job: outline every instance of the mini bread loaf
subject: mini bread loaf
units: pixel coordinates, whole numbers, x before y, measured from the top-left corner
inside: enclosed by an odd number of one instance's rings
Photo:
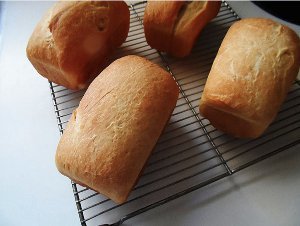
[[[177,57],[183,57],[189,55],[196,40],[203,27],[218,14],[221,2],[219,1],[149,1],[146,7],[144,17],[144,28],[146,40],[151,47],[170,54]]]
[[[179,92],[178,86],[169,73],[144,58],[133,56],[126,56],[114,62],[109,66],[92,82],[80,103],[78,108],[74,111],[57,147],[56,158],[56,164],[59,171],[74,181],[91,188],[119,203],[124,203],[138,178],[159,137],[168,121],[171,114],[176,104]]]
[[[287,27],[277,23],[269,19],[251,18],[234,23],[227,33],[222,43],[211,69],[201,98],[200,107],[201,114],[209,120],[213,126],[223,131],[236,137],[255,138],[261,135],[275,118],[286,96],[288,91],[295,79],[299,70],[300,60],[300,40],[296,33]]]
[[[122,44],[127,37],[129,29],[129,9],[125,2],[121,1],[81,1],[79,2],[71,1],[65,2],[58,2],[50,9],[36,27],[31,36],[27,48],[27,57],[38,72],[51,81],[64,86],[70,89],[81,89],[86,87],[100,72],[104,68],[108,58],[116,48]]]

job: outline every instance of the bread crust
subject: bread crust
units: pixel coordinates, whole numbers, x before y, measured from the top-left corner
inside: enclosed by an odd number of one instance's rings
[[[145,37],[147,42],[151,47],[164,52],[170,52],[172,44],[171,42],[174,28],[177,18],[180,9],[184,3],[183,1],[148,1],[145,10],[143,24],[144,22],[144,29]]]
[[[200,33],[203,29],[212,19],[216,17],[220,9],[221,3],[220,1],[208,1],[204,2],[202,8],[195,13],[185,13],[179,20],[176,24],[173,33],[173,37],[171,47],[170,54],[177,57],[184,57],[190,54],[193,47]],[[186,10],[190,11],[194,11],[197,7],[197,5],[194,6],[195,3],[201,6],[201,1],[196,1],[190,3]]]
[[[184,57],[189,55],[198,36],[206,24],[218,14],[221,3],[220,1],[207,1],[203,2],[199,1],[193,1],[188,3],[184,1],[151,1],[147,3],[144,16],[144,28],[146,40],[151,47],[163,52],[167,52],[167,53],[177,57]]]
[[[56,158],[56,164],[59,171],[73,180],[81,183],[110,198],[117,203],[125,202],[140,173],[165,126],[176,104],[179,92],[177,85],[169,73],[144,58],[133,56],[127,56],[115,61],[108,67],[92,82],[81,101],[79,107],[74,111],[57,147]]]
[[[209,119],[213,126],[236,137],[256,138],[261,135],[274,119],[285,98],[288,91],[296,77],[299,70],[300,60],[300,40],[296,33],[287,27],[268,19],[258,18],[247,18],[233,24],[227,33],[223,41],[210,71],[200,102],[200,111],[203,116]]]
[[[124,42],[127,37],[129,29],[129,9],[125,2],[121,1],[117,2],[101,1],[81,1],[79,2],[71,1],[59,2],[49,9],[46,14],[36,27],[29,40],[26,51],[29,60],[40,74],[51,81],[64,86],[70,89],[81,89],[86,87],[103,68],[107,62],[107,60],[114,50]]]

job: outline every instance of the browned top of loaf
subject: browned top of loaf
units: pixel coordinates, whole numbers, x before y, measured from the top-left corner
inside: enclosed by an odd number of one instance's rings
[[[155,48],[159,50],[166,51],[170,51],[174,27],[176,23],[178,14],[181,8],[185,1],[148,1],[147,5],[145,9],[144,19],[145,35],[148,43]]]
[[[34,65],[38,65],[38,71],[44,76],[53,81],[72,89],[79,88],[86,85],[88,78],[97,75],[94,73],[99,73],[99,69],[106,61],[107,55],[115,48],[121,45],[125,40],[127,36],[129,25],[129,12],[128,7],[125,2],[121,1],[64,1],[56,3],[53,7],[48,10],[46,14],[36,27],[29,41],[27,48],[27,55]],[[59,77],[55,74],[61,74]]]
[[[296,33],[287,27],[277,23],[269,19],[253,18],[248,18],[235,23],[229,30],[224,39],[216,57],[207,81],[203,95],[202,103],[206,103],[207,98],[214,108],[219,108],[226,112],[254,123],[268,125],[274,118],[290,86],[298,73],[300,61],[300,43],[299,38]]]
[[[120,203],[125,201],[129,193],[160,135],[174,108],[178,97],[178,87],[170,74],[151,62],[136,56],[128,56],[115,61],[107,68],[93,81],[70,120],[57,148],[56,163],[59,171],[69,177],[86,185]]]
[[[200,33],[206,24],[210,22],[218,13],[221,5],[221,1],[193,1],[189,2],[186,2],[184,6],[181,9],[178,15],[177,22],[175,25],[173,32],[173,36],[171,51],[170,53],[175,56],[182,57],[186,56],[190,53],[193,46]]]
[[[195,41],[203,27],[213,18],[217,15],[221,2],[201,1],[149,1],[146,6],[144,18],[144,24],[145,36],[149,45],[161,51],[164,51],[172,55],[179,57],[183,57],[189,54]]]

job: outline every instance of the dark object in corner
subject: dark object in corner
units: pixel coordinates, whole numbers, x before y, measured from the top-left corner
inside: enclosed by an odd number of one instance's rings
[[[253,3],[269,13],[279,18],[284,20],[295,24],[300,25],[300,18],[299,14],[300,10],[300,2],[296,1],[253,1]]]

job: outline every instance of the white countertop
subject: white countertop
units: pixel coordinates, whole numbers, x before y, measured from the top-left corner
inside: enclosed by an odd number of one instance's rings
[[[0,225],[80,225],[71,186],[69,179],[62,176],[57,172],[54,162],[54,155],[59,138],[59,134],[47,80],[37,74],[25,56],[25,50],[28,39],[35,25],[43,13],[52,3],[48,2],[2,2],[1,10],[0,45],[0,152],[1,156],[0,161],[1,182],[0,191]],[[270,225],[300,225],[299,211],[300,207],[300,157],[299,146],[289,150],[229,177],[187,195],[157,209],[143,214],[126,222],[125,225]],[[258,16],[268,15],[249,2],[232,2],[231,5],[241,17]],[[299,26],[290,25],[300,34]]]

